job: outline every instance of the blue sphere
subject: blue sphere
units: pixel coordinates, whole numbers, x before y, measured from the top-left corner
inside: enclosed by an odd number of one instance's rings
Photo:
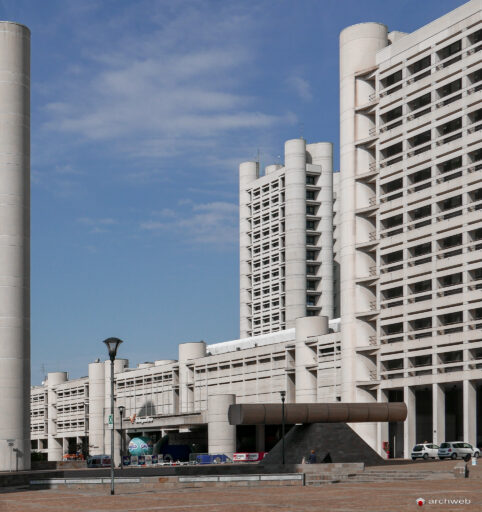
[[[144,455],[152,455],[153,449],[153,444],[151,439],[147,437],[136,437],[131,439],[129,443],[128,450],[130,454],[135,456]]]

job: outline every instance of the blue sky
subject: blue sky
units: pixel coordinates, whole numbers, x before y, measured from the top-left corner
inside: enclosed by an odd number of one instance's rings
[[[464,3],[459,0],[312,0],[286,1],[42,0],[0,0],[0,19],[24,23],[32,30],[32,162],[31,308],[32,382],[39,385],[45,371],[68,370],[71,378],[87,375],[87,362],[106,355],[102,340],[113,335],[126,340],[118,355],[129,358],[132,364],[153,359],[176,358],[178,343],[203,339],[209,343],[237,338],[239,328],[237,222],[237,169],[239,162],[254,159],[259,148],[262,166],[273,162],[282,154],[284,140],[303,136],[310,142],[333,141],[338,152],[338,33],[345,27],[357,22],[378,21],[387,24],[390,30],[412,31]]]

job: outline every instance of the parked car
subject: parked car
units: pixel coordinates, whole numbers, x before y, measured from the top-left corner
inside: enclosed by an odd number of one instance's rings
[[[460,457],[461,458],[467,461],[472,457],[478,458],[480,454],[479,448],[474,448],[471,444],[462,442],[444,442],[443,444],[442,442],[438,451],[438,457],[442,460],[446,458],[456,459]]]
[[[416,460],[418,458],[428,459],[429,458],[435,459],[438,455],[438,450],[440,446],[433,444],[421,443],[423,444],[416,444],[412,450],[411,456],[412,460]]]
[[[87,467],[90,468],[95,468],[110,467],[111,465],[111,459],[110,455],[94,455],[96,456],[91,456],[87,458]]]

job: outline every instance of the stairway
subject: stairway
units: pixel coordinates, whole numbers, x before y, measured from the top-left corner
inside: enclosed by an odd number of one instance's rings
[[[381,469],[367,469],[363,471],[354,473],[338,473],[305,474],[305,485],[318,486],[329,484],[347,482],[355,483],[378,482],[386,482],[424,480],[454,479],[456,475],[451,471],[419,470],[392,470],[388,471]]]

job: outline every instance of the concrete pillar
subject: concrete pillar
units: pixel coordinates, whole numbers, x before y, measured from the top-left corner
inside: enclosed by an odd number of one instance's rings
[[[463,417],[464,439],[463,440],[477,447],[477,410],[476,389],[472,382],[468,380],[463,380]]]
[[[104,440],[104,416],[105,394],[105,366],[104,362],[95,362],[89,364],[88,368],[89,390],[89,403],[88,408],[89,430],[89,455],[99,455],[105,453]]]
[[[27,27],[13,22],[0,22],[0,239],[0,396],[0,471],[14,469],[25,470],[30,468],[30,32]]]
[[[413,389],[407,386],[404,389],[404,401],[407,406],[407,418],[404,424],[404,458],[409,458],[413,447],[415,445],[416,433],[416,410],[415,393]]]
[[[208,450],[210,454],[225,453],[231,456],[236,450],[236,427],[229,424],[228,417],[228,410],[229,406],[235,403],[235,394],[221,394],[219,395],[210,395],[208,399]]]
[[[248,336],[251,329],[251,276],[251,255],[249,247],[251,243],[251,238],[249,234],[251,228],[249,219],[251,215],[251,208],[247,205],[250,201],[250,195],[247,189],[250,183],[257,179],[259,171],[258,162],[242,162],[239,167],[239,232],[240,254],[240,337],[243,338]]]
[[[340,35],[340,197],[339,223],[340,251],[341,337],[342,401],[353,402],[359,400],[356,387],[357,379],[356,351],[357,343],[368,345],[367,340],[359,340],[361,330],[356,315],[357,309],[355,280],[358,274],[362,275],[362,269],[357,269],[355,242],[356,226],[356,185],[355,178],[357,173],[368,172],[369,169],[356,169],[356,111],[356,85],[355,72],[376,65],[376,52],[387,45],[387,27],[377,23],[362,23],[344,29]],[[374,437],[377,432],[374,426]]]
[[[321,187],[318,197],[321,204],[317,213],[320,218],[319,227],[320,236],[318,242],[320,249],[320,265],[317,276],[322,278],[318,283],[317,290],[321,292],[321,296],[318,303],[321,307],[321,315],[326,316],[330,319],[334,319],[334,271],[333,248],[333,143],[321,142],[307,145],[306,150],[311,157],[311,163],[321,167],[321,175],[317,184]]]
[[[316,368],[317,362],[316,345],[313,349],[306,344],[310,336],[316,336],[328,333],[328,318],[324,316],[318,317],[306,317],[296,319],[295,326],[295,334],[296,338],[295,349],[295,365],[296,387],[296,403],[312,403],[317,402],[317,373]]]
[[[260,452],[264,452],[265,450],[265,425],[256,425],[256,451]]]
[[[67,381],[67,372],[49,372],[47,378],[48,400],[48,461],[61,461],[63,457],[63,444],[62,439],[59,439],[57,435],[57,407],[58,401],[57,390],[57,386]]]
[[[356,278],[361,275],[368,275],[368,268],[357,268],[356,231],[356,175],[368,172],[368,167],[357,169],[357,150],[355,144],[357,137],[357,114],[355,110],[357,105],[356,72],[376,65],[376,52],[388,45],[387,26],[376,23],[363,23],[348,27],[341,32],[340,37],[340,174],[339,183],[340,199],[338,225],[337,229],[339,240],[341,331],[341,399],[346,402],[367,401],[374,401],[373,396],[362,388],[357,386],[357,382],[365,380],[364,376],[368,373],[368,358],[356,353],[357,346],[369,345],[369,333],[362,321],[355,316],[358,311]],[[353,426],[354,430],[376,450],[377,426],[373,424],[357,424]]]
[[[194,393],[193,389],[194,379],[193,371],[186,365],[190,361],[197,360],[206,356],[206,345],[204,341],[198,342],[191,342],[180,344],[178,349],[179,351],[179,379],[180,401],[179,407],[181,413],[189,413],[194,411]]]
[[[389,422],[378,422],[377,425],[377,452],[384,458],[388,458],[388,454],[383,448],[383,442],[389,442]],[[388,398],[386,393],[379,388],[378,393],[377,402],[388,402]],[[394,448],[390,447],[390,452]]]
[[[438,384],[432,384],[432,395],[433,417],[433,443],[438,444],[445,441],[445,392],[443,388]]]
[[[306,316],[306,144],[304,139],[295,139],[285,142],[285,267],[286,271],[285,284],[286,318],[286,328],[291,328],[295,326],[295,319]]]
[[[111,455],[111,430],[108,424],[109,415],[111,414],[111,360],[104,361],[105,368],[104,371],[105,378],[104,379],[104,412],[103,416],[104,438],[104,445],[105,453]],[[117,408],[117,404],[114,400],[114,461],[116,468],[120,463],[120,449],[121,445],[120,426],[120,420]],[[115,392],[115,375],[123,371],[128,365],[128,360],[119,358],[114,360],[114,394]]]

